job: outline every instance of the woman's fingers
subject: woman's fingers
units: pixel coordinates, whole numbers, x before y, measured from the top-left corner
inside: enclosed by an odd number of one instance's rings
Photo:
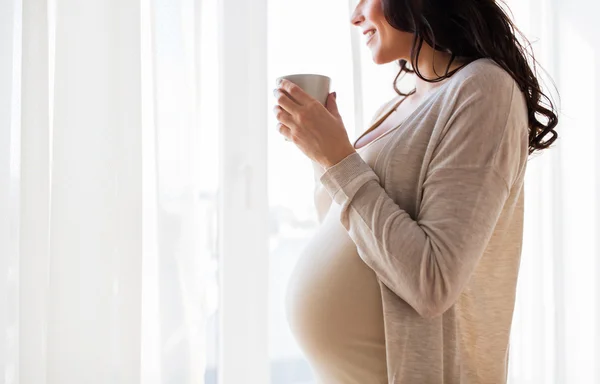
[[[301,106],[309,105],[313,100],[301,87],[292,82],[283,78],[279,88],[284,90],[292,99],[294,101]]]
[[[290,98],[290,95],[286,93],[286,91],[280,88],[275,88],[274,93],[275,99],[278,105],[279,105],[286,111],[292,115],[300,106],[294,99]]]
[[[278,121],[282,123],[288,127],[292,127],[296,125],[295,124],[292,117],[290,113],[285,110],[285,109],[278,105],[276,105],[273,109],[273,111]]]
[[[284,137],[286,141],[291,141],[291,129],[285,125],[281,123],[278,123],[276,127],[277,131]]]

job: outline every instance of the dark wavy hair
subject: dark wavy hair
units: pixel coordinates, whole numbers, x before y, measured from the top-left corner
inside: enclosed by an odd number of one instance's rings
[[[453,75],[457,71],[469,63],[480,58],[491,58],[512,76],[525,96],[528,113],[529,135],[529,154],[547,148],[559,137],[554,129],[559,121],[552,102],[541,90],[536,74],[536,59],[517,39],[517,34],[530,46],[528,40],[516,27],[500,6],[493,0],[382,0],[383,12],[388,23],[396,29],[415,34],[411,51],[411,64],[409,69],[407,61],[402,59],[398,61],[400,68],[393,85],[395,91],[400,95],[405,96],[397,87],[396,82],[407,73],[414,74],[427,82],[438,82]],[[435,79],[426,79],[419,72],[417,66],[420,51],[424,41],[436,50],[448,53],[452,56],[445,74]],[[467,62],[449,73],[448,70],[457,56]],[[532,60],[533,70],[529,65],[527,59],[528,55]],[[552,137],[542,141],[548,134]],[[538,120],[538,114],[544,121]]]

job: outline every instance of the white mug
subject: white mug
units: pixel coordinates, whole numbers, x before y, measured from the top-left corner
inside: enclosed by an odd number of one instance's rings
[[[328,76],[315,74],[291,74],[284,76],[278,77],[277,80],[281,79],[285,79],[299,86],[309,95],[317,100],[322,104],[325,105],[328,96],[330,92],[331,79]]]

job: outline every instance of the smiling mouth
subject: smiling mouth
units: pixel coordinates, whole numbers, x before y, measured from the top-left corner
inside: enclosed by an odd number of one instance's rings
[[[377,32],[375,31],[367,38],[366,43],[366,44],[370,44],[369,43],[373,38],[376,34]]]

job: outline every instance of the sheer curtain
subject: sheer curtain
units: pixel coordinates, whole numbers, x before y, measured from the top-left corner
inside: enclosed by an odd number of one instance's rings
[[[600,30],[593,15],[600,11],[599,4],[588,0],[532,0],[528,1],[508,0],[517,24],[530,39],[541,65],[553,79],[560,94],[560,99],[555,96],[553,86],[546,77],[545,89],[551,93],[560,108],[558,132],[559,138],[555,147],[529,161],[525,195],[526,202],[524,244],[510,354],[510,378],[512,383],[600,383],[600,265],[600,206],[598,202],[600,195],[600,158],[598,154],[600,119],[598,106],[600,87],[599,59],[600,49]]]
[[[4,0],[0,5],[0,383],[29,383],[181,383],[216,382],[216,373],[205,368],[216,365],[217,302],[216,219],[218,149],[214,145],[214,130],[197,129],[217,124],[212,74],[201,76],[202,64],[215,69],[216,45],[209,43],[201,47],[199,38],[215,33],[216,27],[202,29],[202,18],[214,22],[215,2],[204,2],[211,15],[202,14],[199,0],[116,0],[91,2],[70,0]],[[200,80],[210,85],[200,89]]]

